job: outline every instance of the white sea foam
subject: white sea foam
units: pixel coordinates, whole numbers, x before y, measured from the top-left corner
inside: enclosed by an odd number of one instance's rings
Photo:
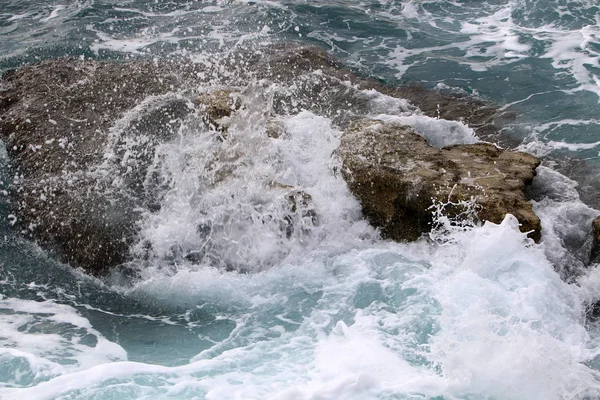
[[[426,240],[408,245],[378,240],[376,232],[362,220],[359,205],[339,175],[335,153],[341,134],[328,119],[305,111],[282,118],[279,139],[266,136],[268,101],[249,88],[241,94],[247,107],[232,116],[226,136],[190,121],[180,129],[178,140],[159,146],[155,166],[169,188],[160,211],[147,215],[141,230],[142,243],[149,242],[155,254],[134,285],[114,289],[134,301],[186,313],[209,309],[216,321],[227,321],[229,328],[206,338],[212,345],[200,350],[186,364],[173,367],[126,361],[125,347],[109,342],[69,306],[5,299],[6,309],[16,313],[7,320],[15,348],[4,353],[11,365],[18,365],[19,376],[0,390],[2,398],[108,398],[305,399],[349,399],[430,397],[520,399],[562,399],[600,396],[600,376],[586,364],[600,352],[584,328],[584,303],[593,299],[594,273],[580,280],[582,288],[563,282],[553,268],[571,236],[580,235],[590,213],[578,201],[575,183],[543,167],[536,180],[542,198],[535,205],[545,225],[544,241],[538,246],[519,231],[516,219],[509,215],[502,224],[446,231],[443,245]],[[442,144],[473,140],[472,131],[463,125],[421,116],[405,116],[402,104],[396,104],[397,115],[378,116],[394,122],[413,125],[425,135],[443,131],[443,136],[429,138]],[[279,223],[290,213],[287,195],[292,190],[307,193],[319,223],[296,216],[294,232],[288,238]],[[20,333],[16,326],[35,325],[39,319],[65,329]],[[205,246],[215,255],[193,261],[178,256],[192,253]],[[253,273],[243,274],[221,270],[218,262]],[[585,211],[577,221],[568,216],[570,210]],[[95,338],[94,346],[85,343],[90,334]]]
[[[550,147],[554,149],[566,149],[572,151],[584,150],[593,149],[600,146],[600,141],[596,142],[588,143],[567,143],[563,141],[558,142],[554,141],[550,141],[546,144]]]
[[[600,53],[592,44],[596,46],[600,43],[600,29],[597,24],[594,26],[588,25],[583,28],[571,31],[559,30],[552,27],[545,27],[537,31],[535,37],[539,40],[546,40],[550,39],[551,45],[542,57],[551,59],[553,67],[558,70],[567,72],[580,84],[576,90],[585,90],[590,91],[598,95],[600,102],[600,78],[590,67],[600,67]]]
[[[450,17],[428,11],[426,7],[411,1],[404,4],[398,15],[393,14],[393,6],[385,4],[392,13],[386,11],[381,14],[404,25],[403,18],[416,19],[423,24],[428,24],[435,28],[439,36],[446,34],[455,39],[453,43],[422,47],[407,46],[403,43],[392,49],[387,60],[388,65],[393,65],[400,77],[412,66],[418,66],[423,56],[450,60],[467,66],[474,71],[486,71],[498,66],[510,64],[533,57],[550,60],[552,67],[556,69],[556,77],[570,76],[577,84],[576,89],[564,89],[570,92],[585,90],[600,95],[600,78],[597,73],[600,57],[598,50],[599,39],[598,22],[573,29],[561,25],[559,21],[544,25],[532,25],[527,15],[529,6],[522,1],[514,0],[496,5],[485,3],[477,12],[466,5],[451,4],[468,10],[473,17],[465,19],[464,11]],[[524,22],[515,20],[514,14],[521,11],[525,14]],[[455,49],[463,53],[460,58],[447,55]],[[456,29],[454,24],[447,24],[447,21],[460,23],[460,29]],[[557,6],[564,15],[568,14],[569,10]],[[540,53],[537,47],[543,44],[545,49]]]
[[[265,136],[266,122],[261,110],[269,107],[258,100],[248,100],[249,108],[234,116],[224,142],[216,140],[216,131],[183,128],[181,140],[161,146],[158,151],[156,167],[170,188],[159,213],[149,216],[142,229],[143,247],[147,242],[161,259],[172,256],[198,256],[210,264],[216,262],[228,268],[258,270],[282,261],[284,257],[300,257],[306,250],[317,247],[327,237],[344,234],[344,241],[365,229],[358,204],[350,195],[342,179],[334,173],[335,161],[330,156],[338,146],[341,132],[332,128],[329,120],[304,111],[283,121],[283,132],[279,140]]]
[[[58,304],[52,301],[39,302],[14,299],[1,299],[0,304],[1,317],[0,322],[4,347],[0,352],[0,358],[5,366],[0,374],[2,382],[9,387],[29,386],[63,374],[90,368],[96,365],[127,359],[126,353],[121,347],[107,340],[70,306]]]
[[[403,75],[411,65],[411,60],[419,55],[440,54],[440,58],[447,58],[464,65],[468,66],[474,71],[484,71],[495,65],[510,64],[519,59],[527,57],[531,46],[521,41],[521,32],[514,22],[512,17],[512,13],[516,4],[512,1],[507,4],[495,8],[490,6],[489,12],[483,16],[462,22],[459,30],[451,29],[445,33],[457,38],[454,43],[420,48],[407,48],[401,45],[391,51],[388,63],[393,64],[399,76]],[[418,18],[420,22],[428,23],[441,32],[447,31],[436,20],[443,21],[447,16],[435,16],[421,8],[421,13],[416,11],[414,3],[410,8],[410,18]],[[454,49],[458,49],[465,54],[461,58],[445,56],[444,53]]]
[[[475,134],[474,130],[469,127],[465,124],[459,121],[453,121],[426,116],[417,108],[404,99],[384,95],[374,90],[363,90],[360,94],[369,100],[369,117],[397,125],[406,125],[412,127],[415,131],[426,139],[430,145],[439,148],[455,144],[471,144],[479,141]],[[440,88],[446,88],[442,86]]]
[[[43,22],[47,22],[52,19],[57,18],[59,14],[62,10],[66,8],[66,6],[64,5],[55,5],[50,14],[46,17],[43,18],[39,21]]]
[[[489,224],[469,231],[456,232],[445,246],[432,246],[425,243],[406,245],[383,242],[364,250],[352,250],[340,255],[310,254],[299,264],[290,264],[252,275],[223,276],[206,270],[182,271],[182,276],[164,276],[151,287],[145,286],[148,294],[166,290],[173,294],[172,282],[182,280],[208,290],[207,299],[228,306],[231,299],[241,296],[245,299],[232,314],[240,316],[238,328],[214,351],[205,351],[185,366],[169,367],[127,362],[106,364],[59,376],[29,389],[3,389],[3,399],[22,398],[50,399],[69,395],[75,399],[93,395],[101,398],[121,393],[122,398],[151,398],[155,397],[223,399],[340,399],[434,397],[520,399],[566,399],[600,395],[597,373],[583,364],[598,352],[588,346],[589,338],[582,325],[583,311],[577,289],[561,281],[544,255],[543,246],[535,246],[518,230],[515,218],[510,216],[500,225]],[[294,310],[293,297],[312,294],[319,300],[293,324],[270,319],[276,309],[285,314]],[[124,387],[138,388],[127,392],[119,391]]]
[[[538,157],[545,157],[557,150],[567,150],[571,152],[577,152],[585,150],[593,150],[600,146],[600,142],[584,143],[569,143],[565,141],[549,141],[545,142],[534,138],[533,140],[529,140],[518,146],[518,150],[526,152],[537,156]]]
[[[379,115],[375,118],[394,124],[411,126],[418,133],[425,138],[430,145],[434,147],[439,148],[456,144],[472,144],[479,141],[472,129],[460,122],[434,118],[422,115],[401,116]]]
[[[542,239],[546,256],[555,266],[558,271],[566,278],[575,274],[584,272],[587,261],[591,237],[592,221],[600,212],[589,207],[580,200],[577,190],[577,183],[561,174],[546,167],[540,166],[537,170],[537,175],[533,181],[532,188],[536,198],[533,202],[533,209],[540,218],[542,223]]]
[[[10,22],[19,20],[27,17],[30,16],[30,13],[26,13],[22,14],[19,14],[10,16],[10,17],[6,20]]]

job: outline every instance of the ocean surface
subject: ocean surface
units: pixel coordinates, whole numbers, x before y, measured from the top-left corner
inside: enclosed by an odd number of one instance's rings
[[[235,50],[293,41],[318,45],[360,75],[376,78],[390,85],[413,84],[488,101],[516,116],[502,127],[502,134],[526,151],[545,158],[534,183],[532,202],[544,225],[541,244],[529,242],[509,215],[501,225],[487,224],[465,230],[449,227],[441,240],[400,244],[380,239],[378,232],[362,219],[359,204],[335,170],[334,153],[342,132],[329,117],[298,109],[283,120],[288,137],[275,145],[259,140],[255,124],[234,125],[232,134],[247,151],[234,179],[194,200],[194,180],[207,166],[194,156],[203,152],[202,132],[186,132],[182,139],[161,148],[171,189],[160,211],[146,216],[141,233],[157,250],[199,245],[190,238],[200,218],[226,227],[211,243],[218,259],[243,266],[243,273],[219,268],[210,263],[197,265],[160,258],[133,277],[115,275],[102,280],[60,263],[17,232],[6,196],[0,196],[0,399],[270,399],[289,400],[364,399],[507,400],[600,399],[600,327],[585,312],[600,296],[600,270],[584,264],[591,223],[600,205],[600,4],[597,0],[408,0],[283,1],[83,0],[0,0],[0,71],[59,57],[106,60],[169,58],[214,64]],[[320,223],[282,244],[263,222],[251,218],[257,199],[270,205],[275,196],[256,183],[265,175],[310,192]],[[414,114],[403,116],[432,135],[445,131],[444,122]],[[5,149],[0,152],[0,180],[4,189],[12,181]],[[469,137],[470,127],[454,127]]]

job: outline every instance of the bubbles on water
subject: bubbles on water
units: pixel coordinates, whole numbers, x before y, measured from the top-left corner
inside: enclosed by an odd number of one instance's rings
[[[142,224],[141,239],[135,251],[143,258],[150,251],[152,263],[180,265],[202,264],[229,270],[255,272],[282,262],[287,257],[297,258],[335,237],[341,241],[351,240],[357,231],[352,225],[363,226],[360,209],[341,178],[335,174],[337,162],[331,155],[338,145],[341,132],[332,127],[328,119],[306,112],[279,119],[277,137],[267,134],[269,119],[263,111],[270,108],[250,93],[244,95],[243,108],[231,117],[227,130],[221,133],[198,124],[189,124],[179,129],[179,139],[158,145],[149,174],[154,176],[152,184],[160,188],[163,194],[159,210],[147,214]]]

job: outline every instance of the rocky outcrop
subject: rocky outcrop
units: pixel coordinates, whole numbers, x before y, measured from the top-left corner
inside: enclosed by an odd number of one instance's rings
[[[596,263],[600,262],[600,215],[592,221],[592,244],[590,256],[590,263]]]
[[[192,110],[184,98],[171,93],[185,86],[193,72],[167,63],[135,62],[124,64],[86,61],[54,60],[8,73],[3,77],[0,107],[0,136],[6,145],[14,172],[12,204],[19,225],[27,235],[34,237],[42,246],[55,252],[66,262],[99,273],[126,260],[129,247],[134,239],[141,209],[149,202],[142,184],[154,145],[172,137],[183,120]]]
[[[467,202],[474,199],[477,217],[481,220],[500,223],[507,213],[513,214],[521,223],[521,230],[537,241],[541,238],[540,220],[534,213],[524,194],[525,186],[531,182],[540,161],[529,154],[502,150],[491,144],[483,143],[449,146],[439,150],[432,147],[409,127],[387,123],[376,120],[360,120],[350,125],[343,135],[338,153],[343,163],[343,173],[351,190],[361,202],[365,215],[374,226],[380,227],[384,237],[402,241],[415,240],[432,228],[434,204],[447,204],[444,211],[448,217],[460,218],[460,214],[466,211]]]
[[[440,116],[439,103],[443,106],[441,117],[463,121],[472,125],[482,134],[494,130],[495,108],[472,99],[449,96],[419,88],[391,88],[376,80],[360,77],[340,65],[319,47],[291,44],[276,45],[244,54],[236,54],[211,66],[164,60],[116,62],[69,60],[52,60],[6,73],[0,82],[0,137],[6,145],[14,174],[11,196],[17,227],[69,264],[99,274],[130,259],[129,249],[136,240],[142,213],[159,211],[165,188],[149,168],[155,157],[156,147],[177,137],[179,128],[195,115],[201,114],[200,121],[193,121],[217,132],[213,140],[226,141],[230,113],[245,107],[264,107],[266,136],[276,138],[285,133],[281,117],[305,109],[330,118],[341,128],[346,128],[352,119],[374,113],[370,89],[393,97],[402,97],[419,106],[426,115]],[[367,209],[364,211],[375,221],[388,218],[391,213]],[[427,218],[418,216],[417,221],[406,220],[407,226],[415,222],[419,227],[412,236],[421,232]],[[392,113],[406,110],[391,107],[385,111]],[[505,198],[503,202],[519,202],[519,199]],[[222,176],[227,177],[227,168],[223,168]],[[248,98],[255,99],[242,105]]]

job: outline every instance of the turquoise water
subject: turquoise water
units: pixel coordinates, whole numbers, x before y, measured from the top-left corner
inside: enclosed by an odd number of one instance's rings
[[[238,176],[206,197],[216,212],[238,217],[244,233],[235,244],[223,240],[219,247],[224,260],[244,256],[248,273],[226,272],[207,265],[169,264],[158,261],[134,279],[118,275],[102,281],[58,263],[36,245],[21,238],[10,223],[8,203],[1,203],[0,248],[0,398],[15,399],[526,399],[600,399],[600,330],[585,317],[585,307],[599,298],[600,274],[592,268],[566,283],[556,271],[581,267],[573,252],[583,245],[592,218],[597,215],[600,138],[600,7],[594,1],[186,1],[87,1],[45,3],[30,1],[0,2],[0,71],[63,56],[98,59],[165,57],[215,63],[233,50],[292,40],[319,45],[358,73],[392,84],[416,84],[486,100],[517,114],[502,127],[502,134],[522,142],[519,148],[547,158],[538,174],[534,206],[544,225],[543,243],[535,246],[519,233],[510,216],[504,223],[448,233],[442,246],[425,241],[409,244],[387,243],[361,218],[359,205],[335,171],[331,156],[342,132],[330,119],[303,110],[285,117],[283,123],[289,136],[274,147],[241,123],[231,133],[247,151]],[[255,197],[271,202],[278,195],[248,184],[264,175],[281,178],[311,194],[321,223],[305,236],[274,247],[263,224],[244,226],[241,216]],[[190,178],[205,166],[199,159],[172,186],[183,195],[166,200],[161,211],[145,220],[143,234],[158,248],[184,242],[190,221],[197,221],[198,210],[184,201],[191,192]],[[172,160],[202,152],[203,132],[186,132],[182,141],[160,150]],[[11,171],[3,164],[1,181],[10,182]],[[239,118],[251,118],[260,108],[247,110]],[[278,260],[259,268],[265,258]]]

